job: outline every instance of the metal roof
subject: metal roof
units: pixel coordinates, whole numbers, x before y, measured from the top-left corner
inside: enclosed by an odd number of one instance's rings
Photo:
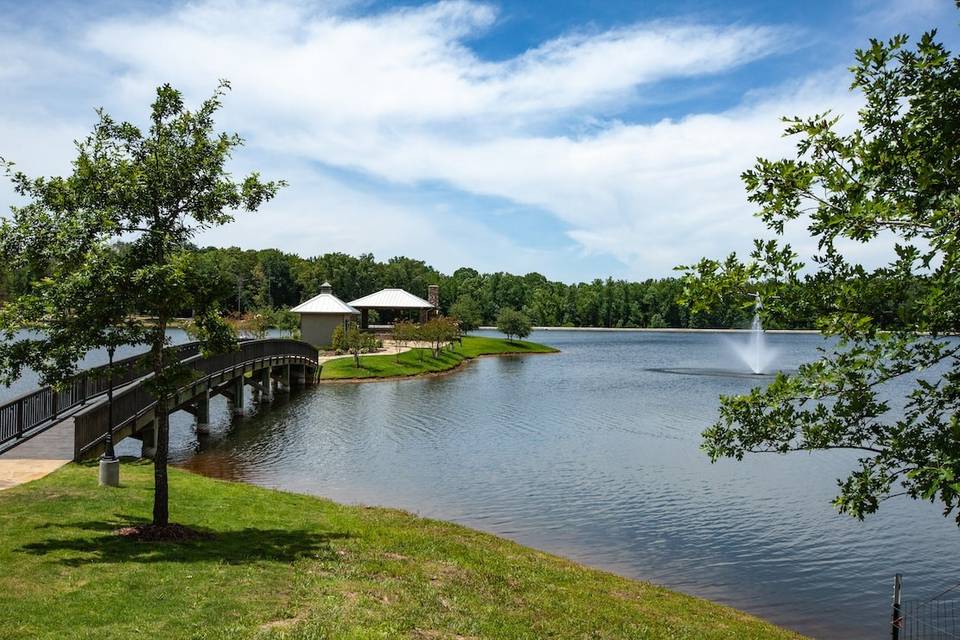
[[[404,290],[396,288],[387,288],[375,293],[365,296],[350,303],[353,308],[399,309],[431,309],[435,306],[427,301]]]
[[[319,314],[360,314],[358,310],[345,303],[334,295],[329,293],[322,293],[314,297],[293,308],[291,311],[296,313]]]

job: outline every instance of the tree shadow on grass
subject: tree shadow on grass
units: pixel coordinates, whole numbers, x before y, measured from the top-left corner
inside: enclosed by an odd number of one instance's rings
[[[119,527],[147,523],[144,519],[117,514],[118,522],[80,522],[57,525],[46,525],[42,528],[57,527],[72,534],[68,538],[58,537],[23,545],[17,551],[40,556],[55,554],[59,563],[69,566],[78,566],[101,563],[155,563],[166,562],[189,563],[213,561],[228,564],[246,564],[258,562],[290,563],[304,557],[327,561],[339,559],[330,541],[352,537],[346,533],[303,530],[247,528],[236,530],[216,531],[196,528],[212,537],[204,539],[173,542],[142,542],[115,534]]]

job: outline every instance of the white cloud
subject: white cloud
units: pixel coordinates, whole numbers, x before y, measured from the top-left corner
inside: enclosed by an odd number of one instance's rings
[[[505,61],[483,60],[465,43],[496,26],[497,12],[489,5],[454,0],[370,16],[299,3],[258,3],[238,0],[191,3],[155,16],[122,16],[89,27],[76,45],[97,69],[111,70],[100,88],[108,109],[139,120],[156,84],[170,81],[194,100],[207,96],[219,77],[228,77],[234,86],[220,125],[240,130],[250,143],[240,161],[291,179],[292,187],[265,215],[232,224],[229,237],[209,237],[210,242],[284,248],[309,253],[332,250],[415,255],[448,269],[465,263],[493,269],[540,270],[556,277],[573,277],[569,252],[532,251],[473,217],[389,201],[371,188],[364,193],[312,169],[319,163],[361,171],[380,181],[411,185],[440,180],[468,193],[502,198],[553,214],[583,255],[612,255],[627,265],[630,276],[665,275],[675,264],[745,246],[759,229],[746,202],[738,174],[758,155],[778,154],[785,148],[778,116],[838,106],[850,113],[854,104],[841,75],[799,82],[762,97],[748,97],[734,109],[651,123],[632,123],[606,119],[662,80],[712,75],[790,47],[792,32],[764,26],[722,26],[674,22],[642,23],[610,30],[567,34]],[[593,124],[588,135],[565,134],[587,119]],[[58,82],[56,67],[44,68],[49,84]],[[8,77],[20,73],[13,67],[3,70]],[[579,273],[584,279],[605,274]]]

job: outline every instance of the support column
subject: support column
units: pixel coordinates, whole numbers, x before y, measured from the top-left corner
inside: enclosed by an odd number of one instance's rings
[[[232,383],[233,388],[232,409],[232,413],[236,416],[243,415],[244,411],[244,378],[242,372]]]
[[[296,365],[292,367],[291,375],[292,373],[292,384],[302,387],[307,384],[307,369],[306,365]]]
[[[141,457],[151,459],[155,456],[157,447],[157,435],[154,423],[152,423],[148,426],[143,428],[140,432],[142,440]]]
[[[196,428],[198,432],[208,432],[210,424],[210,410],[209,406],[210,400],[210,392],[208,388],[195,400],[195,406]]]
[[[274,400],[273,392],[272,367],[268,367],[262,368],[260,374],[261,378],[260,382],[262,386],[260,401],[266,403],[270,403]]]
[[[278,392],[289,393],[291,386],[291,365],[287,364],[280,367],[280,374],[277,387]]]

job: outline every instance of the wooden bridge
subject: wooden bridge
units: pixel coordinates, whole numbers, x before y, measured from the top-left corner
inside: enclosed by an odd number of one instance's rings
[[[0,457],[9,459],[22,450],[26,458],[56,458],[78,460],[94,457],[103,451],[107,431],[109,407],[106,398],[110,377],[108,367],[102,366],[82,372],[57,391],[47,386],[0,406]],[[306,342],[288,339],[241,340],[237,351],[205,357],[200,353],[198,342],[169,348],[169,352],[193,372],[190,382],[181,387],[169,403],[169,412],[184,410],[196,416],[199,429],[209,422],[209,399],[218,393],[228,398],[235,413],[242,413],[245,387],[249,386],[262,402],[271,402],[276,392],[286,392],[295,386],[313,383],[318,366],[318,351]],[[113,425],[114,442],[131,436],[143,441],[143,455],[151,456],[156,446],[155,422],[157,403],[149,390],[149,353],[114,362]]]

